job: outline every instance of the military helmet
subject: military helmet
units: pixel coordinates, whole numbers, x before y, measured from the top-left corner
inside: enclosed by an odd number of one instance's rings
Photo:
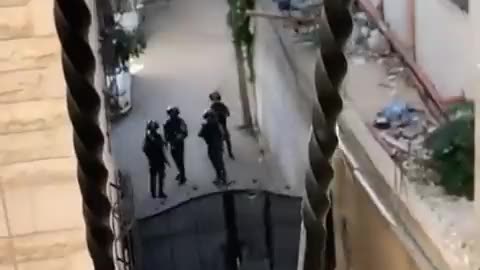
[[[173,115],[179,115],[180,113],[180,111],[178,107],[176,106],[168,106],[166,111],[168,115],[172,116]]]
[[[215,91],[209,94],[209,96],[210,100],[215,101],[220,101],[222,99],[221,94],[217,91]]]
[[[157,121],[153,120],[149,120],[147,123],[146,128],[148,131],[154,131],[158,130],[160,126]]]

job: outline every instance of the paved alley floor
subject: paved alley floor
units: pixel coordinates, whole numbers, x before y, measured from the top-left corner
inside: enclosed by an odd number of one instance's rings
[[[262,161],[257,143],[253,138],[234,128],[241,124],[241,108],[239,96],[234,54],[230,33],[225,21],[228,8],[226,0],[174,0],[167,4],[158,0],[145,6],[146,12],[145,30],[147,37],[147,48],[140,61],[144,67],[133,76],[132,97],[133,108],[131,112],[112,126],[112,144],[114,159],[119,169],[131,176],[134,195],[135,217],[140,218],[150,216],[195,197],[218,191],[212,182],[214,178],[214,171],[207,157],[206,144],[197,136],[201,123],[201,115],[209,105],[208,94],[218,88],[232,113],[229,123],[236,160],[225,159],[229,178],[236,182],[229,189],[261,189],[289,195],[298,195],[299,193],[289,189],[281,178],[270,174],[268,162]],[[174,179],[177,172],[171,157],[172,168],[168,169],[165,185],[168,197],[165,201],[150,198],[147,161],[141,149],[146,120],[155,119],[162,123],[167,119],[165,110],[168,105],[176,105],[180,107],[182,117],[186,120],[189,130],[185,152],[187,176],[189,180],[186,185],[180,187]]]

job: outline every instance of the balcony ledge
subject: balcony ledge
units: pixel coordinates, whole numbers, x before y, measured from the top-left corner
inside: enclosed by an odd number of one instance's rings
[[[368,62],[360,67],[350,61],[349,74],[346,79],[345,108],[339,120],[339,133],[341,140],[341,146],[346,154],[348,161],[357,175],[356,179],[360,182],[377,206],[417,263],[420,269],[478,270],[479,250],[475,245],[474,238],[475,224],[473,203],[460,199],[454,199],[439,192],[425,195],[425,190],[432,192],[438,189],[407,181],[397,181],[400,176],[399,169],[388,154],[375,139],[365,123],[371,122],[376,113],[391,97],[390,93],[377,85],[386,73],[380,63]],[[289,66],[296,78],[300,91],[313,89],[313,67],[316,50],[298,41],[291,29],[284,29],[282,22],[270,21],[271,26],[283,50]],[[268,1],[263,1],[256,10],[267,12],[271,11],[275,6],[264,4]],[[364,75],[356,74],[362,81],[352,81],[352,75],[358,71]],[[373,78],[366,76],[365,72],[373,72]],[[310,96],[314,93],[301,92],[305,96]],[[410,96],[415,91],[410,91],[406,96]],[[451,214],[455,213],[455,220]],[[364,98],[372,96],[376,98]]]

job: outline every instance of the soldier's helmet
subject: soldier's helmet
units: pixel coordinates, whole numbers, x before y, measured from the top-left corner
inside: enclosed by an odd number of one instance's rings
[[[180,111],[178,107],[176,106],[169,106],[166,111],[166,113],[170,116],[178,116],[180,113]]]
[[[215,91],[209,94],[209,96],[210,100],[213,101],[220,101],[222,99],[221,94],[217,91]]]
[[[208,109],[204,111],[203,115],[203,119],[207,120],[211,119],[215,119],[216,115],[214,111],[212,109]]]
[[[159,128],[160,126],[157,121],[153,120],[149,120],[147,123],[146,128],[147,131],[152,132],[156,132]]]

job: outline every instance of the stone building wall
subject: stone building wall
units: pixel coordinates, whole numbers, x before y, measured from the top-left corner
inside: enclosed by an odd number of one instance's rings
[[[75,160],[73,154],[71,128],[66,112],[64,83],[60,60],[60,49],[53,22],[53,0],[0,0],[0,210],[0,270],[28,270],[32,269],[65,270],[83,270],[92,269],[84,241],[85,235],[81,210],[81,200],[75,176]]]

